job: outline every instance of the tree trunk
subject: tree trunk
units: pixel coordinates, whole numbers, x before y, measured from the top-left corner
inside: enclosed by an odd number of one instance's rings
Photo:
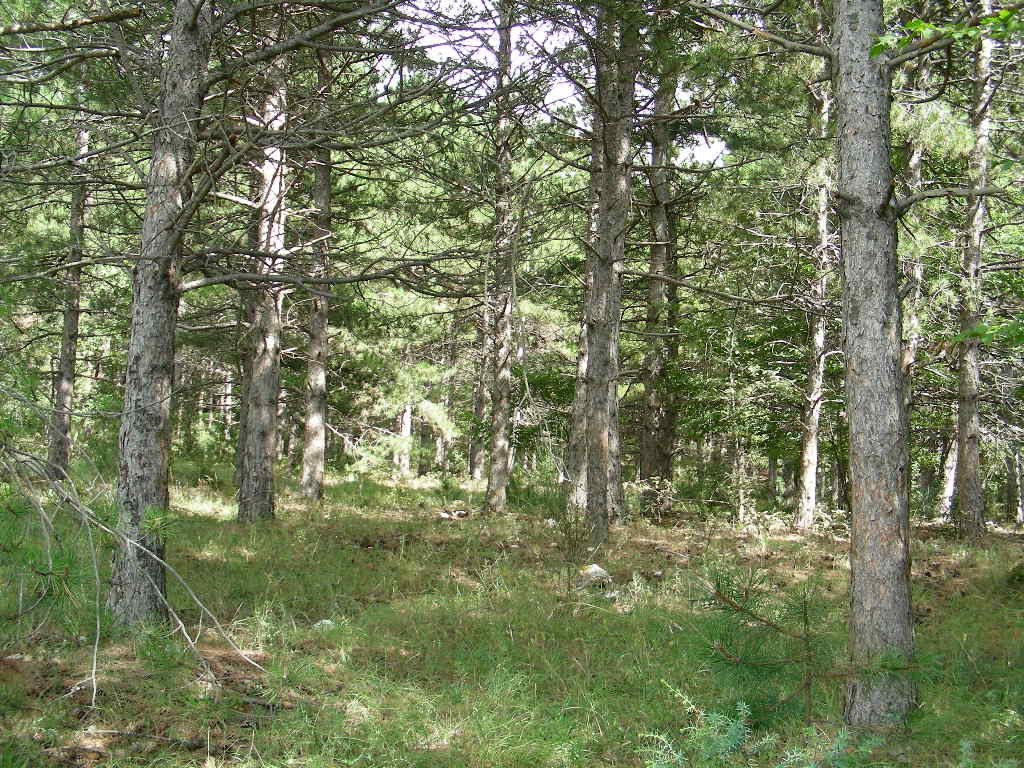
[[[772,506],[776,505],[778,498],[778,483],[779,479],[778,464],[778,458],[770,452],[767,457],[766,480],[766,486],[768,502]]]
[[[255,304],[251,374],[247,392],[248,400],[242,472],[240,480],[237,519],[242,522],[273,518],[275,505],[274,477],[278,446],[278,412],[280,397],[281,291],[277,285],[259,288]],[[280,272],[285,243],[285,156],[282,147],[266,146],[260,167],[259,226],[259,260],[257,271],[264,273]],[[279,63],[272,63],[268,78],[268,91],[259,120],[263,129],[275,132],[283,130],[286,124],[286,77]]]
[[[327,438],[327,394],[326,371],[328,351],[328,322],[329,304],[326,296],[315,294],[312,299],[307,367],[307,395],[301,483],[301,493],[307,498],[317,500],[322,499]],[[318,240],[318,274],[326,278],[330,272],[331,204],[331,178],[332,174],[331,153],[330,149],[321,149],[317,152],[313,195],[316,209],[316,236]],[[325,53],[320,54],[318,76],[319,97],[322,103],[327,103],[331,80]]]
[[[474,387],[473,409],[474,419],[468,454],[468,475],[475,480],[482,480],[485,464],[485,449],[484,440],[481,430],[487,410],[489,385],[488,384],[492,372],[491,359],[491,335],[488,331],[490,324],[490,312],[486,310],[490,297],[484,296],[485,310],[480,313],[477,337],[477,346],[481,355]]]
[[[959,533],[966,537],[977,537],[985,532],[985,502],[980,457],[981,425],[978,404],[980,378],[979,363],[979,339],[972,334],[980,323],[981,268],[987,218],[987,202],[984,196],[968,198],[968,216],[961,285],[961,343],[959,349],[958,438],[957,484],[959,505],[956,520]],[[974,141],[970,156],[970,188],[982,188],[989,184],[989,151],[991,127],[990,106],[996,85],[991,75],[991,63],[994,41],[984,34],[977,43],[971,113]],[[979,0],[981,14],[988,15],[992,12],[992,0]]]
[[[411,474],[412,425],[413,421],[412,414],[413,408],[412,403],[406,402],[396,418],[395,427],[395,432],[398,438],[395,445],[392,461],[401,478],[408,478]]]
[[[891,85],[886,57],[870,57],[870,50],[883,30],[881,0],[837,0],[833,68],[839,139],[839,190],[844,280],[843,320],[846,331],[846,388],[850,446],[851,520],[849,644],[854,673],[847,686],[844,711],[848,725],[871,726],[903,720],[916,700],[913,682],[902,672],[879,673],[871,668],[892,655],[909,662],[913,652],[910,574],[907,436],[901,378],[901,314],[897,283],[896,226],[890,203],[894,182],[889,158]]]
[[[659,518],[670,510],[672,501],[673,455],[676,426],[674,399],[666,368],[674,357],[678,342],[670,335],[674,329],[670,320],[670,307],[675,301],[675,287],[652,276],[648,284],[645,326],[647,349],[643,362],[644,400],[643,426],[640,437],[640,478],[643,488],[641,500],[643,514]],[[675,274],[676,252],[674,215],[671,209],[673,194],[669,173],[672,144],[668,120],[674,108],[678,77],[672,64],[663,63],[655,99],[654,117],[651,129],[651,167],[649,174],[651,200],[650,215],[652,243],[650,250],[649,273],[654,276]]]
[[[62,480],[68,477],[71,452],[71,421],[76,373],[80,312],[82,261],[84,250],[84,232],[87,196],[84,173],[76,172],[73,178],[76,183],[72,191],[69,220],[70,238],[69,265],[65,281],[63,324],[58,366],[55,372],[53,391],[53,408],[49,426],[48,473],[53,480]],[[89,131],[83,127],[76,132],[76,151],[78,155],[86,154],[89,146]]]
[[[809,342],[807,352],[807,376],[802,413],[801,453],[799,466],[797,508],[795,527],[801,531],[810,531],[814,526],[817,501],[817,484],[819,449],[819,424],[824,391],[825,352],[827,315],[825,306],[829,264],[832,246],[829,216],[832,182],[828,157],[823,155],[818,164],[818,186],[816,198],[817,243],[814,260],[815,278],[810,287]],[[824,145],[830,137],[831,99],[828,84],[822,83],[816,98],[818,106],[818,137]],[[818,35],[823,41],[825,36],[823,27],[819,27]]]
[[[587,427],[587,523],[589,548],[593,553],[606,542],[610,522],[621,495],[621,476],[615,472],[614,444],[617,438],[613,400],[617,400],[616,387],[621,283],[628,215],[631,204],[630,165],[638,41],[638,30],[632,17],[612,19],[609,11],[602,11],[604,19],[600,22],[608,31],[599,35],[597,55],[599,114],[603,123],[604,152],[598,228],[590,306],[587,319],[588,368],[586,409]]]
[[[954,432],[950,439],[943,463],[942,482],[938,495],[935,501],[934,513],[937,520],[946,520],[950,519],[954,498],[957,494],[956,479],[957,474],[958,444],[957,434]]]
[[[1022,521],[1022,510],[1020,487],[1020,455],[1016,448],[1012,448],[1005,458],[1006,470],[1005,499],[1007,520],[1013,520],[1018,526]]]
[[[589,191],[589,212],[586,235],[583,242],[585,253],[583,281],[584,297],[582,306],[575,379],[574,398],[570,414],[566,447],[563,489],[566,500],[566,513],[571,521],[580,521],[586,516],[587,500],[587,397],[589,355],[588,350],[588,316],[592,300],[593,284],[593,268],[597,245],[597,232],[603,173],[603,142],[600,119],[595,108],[593,115],[591,131],[591,155]]]
[[[498,29],[499,41],[497,68],[496,126],[494,250],[493,321],[493,371],[491,397],[491,440],[485,508],[488,513],[503,513],[506,508],[506,493],[510,469],[512,355],[514,350],[512,321],[514,298],[514,250],[515,226],[513,206],[512,165],[512,119],[510,98],[502,92],[511,75],[511,13],[508,0],[500,4]]]
[[[166,617],[165,574],[161,561],[165,550],[158,526],[150,525],[168,510],[168,478],[171,435],[170,403],[175,355],[175,335],[179,293],[177,287],[180,242],[186,224],[181,215],[191,191],[189,181],[195,150],[193,125],[198,118],[204,97],[203,80],[208,64],[211,34],[211,6],[198,0],[176,0],[165,67],[142,225],[141,255],[133,275],[133,299],[125,378],[124,405],[119,434],[120,455],[117,494],[119,513],[116,528],[118,536],[107,603],[115,619],[127,625]]]

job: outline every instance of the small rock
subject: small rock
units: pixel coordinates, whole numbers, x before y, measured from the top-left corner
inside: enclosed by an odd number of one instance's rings
[[[318,621],[313,624],[313,629],[318,630],[329,630],[335,628],[336,625],[334,621],[329,619],[325,619]]]
[[[580,569],[576,582],[577,589],[581,589],[598,584],[609,584],[611,581],[611,575],[604,569],[596,564],[592,564],[584,568]]]
[[[552,518],[548,518],[544,520],[544,524],[549,528],[555,528],[557,525],[557,521]]]

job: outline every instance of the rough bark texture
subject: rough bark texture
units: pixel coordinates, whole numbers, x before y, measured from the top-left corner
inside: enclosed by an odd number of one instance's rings
[[[274,478],[278,446],[278,412],[280,396],[281,294],[280,287],[269,285],[260,289],[255,300],[255,314],[252,332],[252,360],[247,393],[246,426],[244,438],[237,518],[240,522],[273,518],[275,503]],[[256,271],[270,273],[279,272],[285,244],[285,150],[276,146],[266,146],[259,170],[260,182],[259,262]],[[270,68],[267,83],[268,91],[259,120],[266,131],[282,131],[286,123],[286,83],[284,71],[275,63]]]
[[[65,279],[63,322],[60,352],[53,387],[53,409],[49,425],[49,442],[47,471],[52,479],[61,480],[67,477],[70,463],[71,449],[71,421],[76,373],[80,315],[81,281],[87,190],[84,181],[84,174],[76,173],[74,177],[76,182],[72,192],[69,220],[70,239],[69,260],[70,264]],[[87,153],[89,144],[89,131],[83,127],[76,132],[76,150],[79,155]]]
[[[583,278],[584,296],[578,344],[574,397],[570,417],[565,456],[565,466],[563,485],[569,519],[575,521],[581,520],[586,516],[587,490],[587,390],[589,356],[588,351],[588,314],[590,310],[593,281],[592,277],[597,241],[598,212],[602,186],[603,144],[600,119],[595,111],[591,126],[591,156],[589,190],[589,210],[584,247],[586,255]]]
[[[829,213],[832,184],[828,157],[823,157],[818,164],[818,187],[816,197],[817,246],[815,250],[814,265],[816,276],[810,287],[810,303],[814,311],[809,316],[809,333],[807,355],[807,373],[802,414],[801,452],[797,483],[798,487],[797,510],[795,524],[798,530],[809,531],[814,525],[817,500],[817,491],[819,427],[824,388],[826,325],[825,301],[828,271],[832,247]],[[824,142],[828,140],[831,115],[831,95],[826,84],[822,84],[817,94],[818,110],[818,136]]]
[[[628,213],[631,205],[630,169],[638,38],[635,19],[627,18],[606,18],[601,22],[607,31],[599,36],[597,55],[598,69],[597,87],[603,139],[602,187],[599,204],[597,240],[593,263],[592,287],[587,315],[588,359],[586,404],[587,434],[587,516],[588,542],[592,552],[607,540],[609,525],[621,497],[621,475],[615,473],[614,443],[618,437],[611,433],[617,429],[612,401],[617,399],[618,338],[621,298],[621,281]]]
[[[849,466],[851,489],[851,520],[849,645],[854,673],[847,686],[844,711],[847,723],[854,726],[879,725],[903,720],[915,701],[914,683],[898,671],[883,673],[871,668],[885,658],[899,657],[909,662],[914,649],[911,608],[906,427],[901,382],[901,311],[897,289],[896,230],[890,204],[893,177],[889,154],[891,85],[885,57],[870,57],[870,49],[881,32],[882,9],[880,0],[837,0],[833,70],[838,123],[839,151],[838,191],[844,268],[844,307],[847,411],[849,422]]]
[[[512,165],[512,119],[510,98],[501,92],[511,75],[511,20],[509,3],[503,2],[499,11],[499,40],[496,87],[500,95],[495,100],[497,115],[495,130],[495,196],[494,241],[493,328],[492,332],[493,366],[491,405],[490,453],[485,508],[488,513],[503,513],[506,508],[506,493],[510,469],[512,359],[514,350],[512,321],[514,305],[514,250],[515,226],[513,206]]]
[[[327,439],[327,388],[326,375],[328,344],[328,299],[321,295],[313,295],[310,315],[309,340],[307,366],[307,394],[301,484],[301,493],[307,498],[318,500],[322,499]],[[330,264],[331,208],[331,153],[329,149],[322,149],[317,152],[313,195],[316,209],[316,236],[318,240],[318,275],[327,278]],[[330,75],[324,55],[321,55],[318,72],[319,98],[326,104],[330,85]]]
[[[189,177],[195,150],[193,124],[200,112],[204,95],[202,84],[210,50],[210,6],[197,0],[176,0],[166,60],[143,218],[141,252],[133,277],[133,300],[125,379],[124,409],[119,434],[120,461],[117,494],[119,514],[116,528],[120,538],[115,554],[107,603],[115,619],[127,625],[166,617],[164,567],[156,558],[164,557],[163,540],[151,522],[168,509],[168,473],[171,436],[170,403],[175,355],[174,346],[178,301],[177,278],[180,242],[185,222],[180,217],[190,192]]]
[[[676,417],[674,397],[667,374],[670,362],[676,357],[677,343],[670,333],[674,330],[671,315],[676,295],[675,287],[653,277],[648,283],[645,327],[647,348],[643,363],[644,399],[643,426],[640,437],[640,477],[643,487],[641,501],[643,514],[658,518],[670,511],[672,500],[673,456]],[[678,78],[672,67],[665,67],[655,95],[654,121],[651,128],[650,211],[651,239],[649,273],[657,276],[674,275],[676,262],[675,222],[671,205],[673,194],[669,171],[672,144],[667,120],[674,108]]]
[[[981,425],[978,403],[980,381],[979,358],[979,339],[971,334],[980,323],[981,272],[987,214],[987,204],[984,195],[968,199],[968,217],[963,258],[960,318],[962,340],[959,353],[958,440],[957,482],[959,503],[956,518],[957,528],[962,536],[975,537],[985,532],[985,502],[980,459]],[[988,185],[991,123],[990,108],[995,86],[991,73],[991,62],[994,42],[984,35],[976,47],[973,96],[971,116],[974,138],[970,159],[970,187],[980,188]],[[992,0],[980,0],[980,13],[992,14]]]

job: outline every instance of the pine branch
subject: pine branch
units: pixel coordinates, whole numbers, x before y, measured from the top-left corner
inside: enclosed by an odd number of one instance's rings
[[[829,59],[833,56],[831,51],[823,46],[813,45],[792,40],[778,33],[756,27],[741,21],[710,6],[698,2],[686,1],[685,4],[706,14],[711,17],[761,38],[789,51],[806,53]]]
[[[915,204],[927,199],[942,197],[974,197],[998,195],[1005,191],[1001,188],[992,186],[980,188],[946,187],[927,190],[913,194],[895,202],[892,206],[895,216],[900,217]]]
[[[137,8],[132,8],[99,17],[52,23],[42,23],[19,22],[5,26],[0,26],[0,37],[21,34],[27,34],[41,32],[71,31],[83,27],[97,24],[110,23],[140,17],[141,11]]]

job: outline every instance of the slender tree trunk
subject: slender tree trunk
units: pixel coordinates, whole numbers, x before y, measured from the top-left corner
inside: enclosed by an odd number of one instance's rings
[[[327,437],[327,389],[326,374],[328,347],[328,321],[329,305],[326,296],[315,294],[312,299],[307,368],[307,395],[301,485],[301,492],[307,498],[318,500],[322,498],[324,478]],[[318,240],[318,273],[326,278],[330,270],[331,204],[331,178],[332,174],[331,153],[330,149],[321,149],[317,152],[313,195],[316,208],[316,236]],[[327,102],[330,86],[330,74],[325,54],[320,55],[318,77],[319,97],[323,104]]]
[[[278,450],[278,412],[280,399],[281,291],[278,286],[270,285],[258,291],[255,303],[251,375],[247,391],[248,399],[242,474],[240,480],[237,517],[240,522],[274,518],[275,504],[274,474]],[[261,254],[257,270],[266,273],[280,272],[285,243],[285,156],[282,147],[266,146],[260,168],[260,215],[259,234]],[[260,121],[267,130],[277,132],[285,128],[287,115],[286,77],[279,63],[272,63],[268,78],[268,91]]]
[[[603,173],[603,137],[600,119],[595,109],[591,127],[591,159],[590,170],[589,211],[586,234],[583,243],[586,256],[583,277],[583,298],[578,346],[574,396],[569,422],[569,428],[566,445],[563,485],[569,519],[576,521],[585,518],[587,505],[587,421],[588,351],[588,319],[592,301],[593,283],[593,268],[597,245],[597,232]]]
[[[396,418],[395,431],[398,438],[393,454],[393,463],[400,477],[407,478],[411,475],[411,461],[413,409],[412,403],[407,402],[403,404],[402,408]]]
[[[851,520],[849,645],[854,673],[847,686],[844,717],[851,726],[868,726],[901,721],[913,706],[916,688],[907,675],[896,671],[881,674],[870,668],[886,657],[899,656],[909,663],[913,650],[910,574],[907,435],[901,379],[901,314],[897,283],[896,227],[890,204],[894,181],[889,157],[891,85],[886,57],[871,57],[870,50],[883,30],[881,0],[837,0],[833,65],[839,144],[839,190],[844,280],[843,320],[846,331],[846,388],[850,446]]]
[[[778,499],[778,482],[779,478],[778,467],[778,458],[773,454],[769,453],[767,457],[766,480],[766,485],[768,501],[770,505],[774,506]]]
[[[977,537],[985,532],[985,501],[980,458],[981,426],[978,404],[980,379],[979,362],[979,339],[972,334],[980,323],[981,270],[987,215],[987,203],[984,195],[968,199],[968,217],[961,286],[961,341],[959,354],[958,443],[957,479],[959,504],[956,520],[958,530],[963,537]],[[994,41],[983,34],[976,47],[973,98],[971,112],[974,141],[970,156],[970,186],[976,188],[987,187],[989,176],[989,150],[991,129],[990,106],[996,86],[991,75],[991,63]],[[992,11],[992,0],[979,0],[981,14],[989,15]]]
[[[458,319],[454,315],[450,327],[450,337],[448,341],[445,360],[445,372],[442,384],[443,392],[442,405],[446,417],[450,423],[456,396],[456,362],[458,350]],[[446,428],[436,430],[435,447],[435,461],[445,479],[450,474],[450,458],[452,439],[452,429]]]
[[[48,473],[52,479],[61,480],[68,476],[72,444],[71,439],[71,421],[76,373],[80,312],[82,261],[84,250],[84,231],[86,211],[87,191],[84,173],[76,172],[73,177],[75,182],[72,192],[69,221],[70,237],[69,266],[65,280],[63,323],[59,360],[54,382],[54,402],[49,426]],[[88,151],[90,134],[84,126],[76,132],[76,152],[80,156]]]
[[[611,483],[621,484],[621,476],[615,472],[614,444],[616,440],[613,401],[617,399],[614,387],[617,375],[620,296],[628,213],[631,205],[630,166],[638,35],[635,20],[628,17],[621,19],[605,18],[604,24],[610,33],[600,35],[598,55],[598,92],[604,139],[603,186],[600,199],[598,236],[593,269],[593,285],[588,315],[587,434],[587,525],[590,550],[594,552],[604,544],[622,490]]]
[[[676,417],[673,394],[667,375],[667,367],[678,344],[670,334],[674,329],[670,321],[670,298],[674,304],[675,292],[665,281],[652,277],[648,282],[645,328],[647,335],[647,350],[643,361],[644,399],[643,427],[640,438],[640,479],[643,486],[641,501],[644,515],[660,517],[670,509],[672,500],[673,456]],[[676,253],[674,213],[670,210],[673,193],[669,173],[672,144],[667,120],[674,109],[678,78],[672,65],[664,64],[655,97],[654,120],[651,129],[651,167],[649,174],[651,201],[650,215],[652,242],[650,249],[649,273],[653,276],[664,276],[675,272]]]
[[[433,465],[433,456],[434,440],[433,431],[430,424],[426,419],[421,417],[418,426],[417,476],[422,477],[429,474]]]
[[[956,479],[957,474],[958,444],[957,436],[955,432],[951,435],[943,463],[942,480],[939,492],[935,502],[934,512],[936,519],[943,520],[950,519],[954,499],[957,494]]]
[[[1020,487],[1020,455],[1016,448],[1012,448],[1005,458],[1006,476],[1005,491],[1006,517],[1018,524],[1021,522],[1022,509]]]
[[[488,513],[503,513],[506,508],[506,491],[510,472],[511,404],[512,360],[513,353],[514,253],[515,224],[513,207],[512,166],[512,119],[510,98],[502,92],[511,75],[511,14],[509,0],[505,0],[500,4],[498,29],[499,41],[497,69],[496,126],[494,252],[493,374],[491,396],[491,439],[485,507]]]
[[[824,391],[826,328],[826,295],[828,270],[832,245],[829,213],[832,183],[828,156],[823,156],[818,164],[819,179],[816,199],[817,239],[814,263],[816,275],[810,289],[812,312],[809,316],[809,341],[807,353],[807,377],[804,393],[800,463],[799,467],[796,529],[808,532],[814,525],[817,501],[817,485],[819,446],[819,424]],[[825,142],[830,136],[831,96],[827,84],[822,84],[818,93],[818,137]],[[819,28],[819,37],[824,38],[824,31]]]
[[[477,346],[481,356],[474,387],[473,411],[474,415],[474,424],[468,452],[468,475],[475,480],[482,480],[485,463],[485,446],[481,428],[487,413],[489,382],[492,369],[491,362],[491,336],[488,332],[490,312],[485,310],[480,314],[477,338]],[[485,295],[484,306],[488,304],[489,298]]]
[[[133,274],[133,299],[125,378],[124,406],[119,435],[120,458],[117,494],[119,513],[116,528],[118,536],[107,603],[115,619],[127,625],[166,617],[165,574],[161,561],[165,548],[158,529],[148,523],[168,510],[168,477],[171,436],[170,403],[175,355],[175,335],[179,293],[177,286],[180,242],[186,225],[181,216],[191,191],[189,181],[195,150],[193,125],[200,112],[204,96],[203,81],[208,64],[211,34],[211,6],[198,0],[176,0],[166,60],[142,225],[141,256]]]

